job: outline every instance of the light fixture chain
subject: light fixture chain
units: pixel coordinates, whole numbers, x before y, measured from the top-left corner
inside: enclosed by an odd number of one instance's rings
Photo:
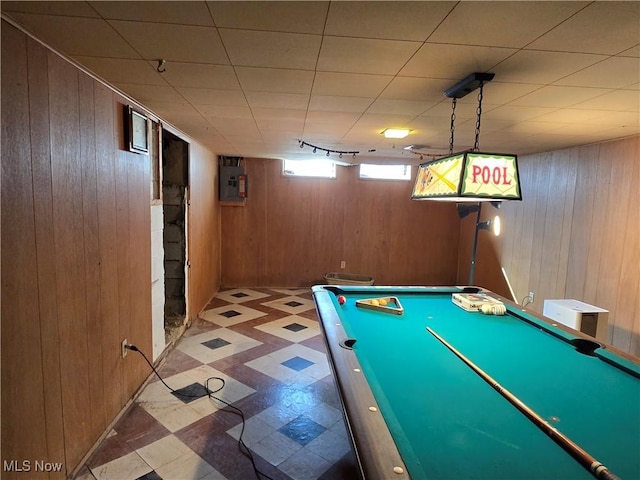
[[[455,120],[456,116],[455,114],[455,110],[457,102],[457,98],[453,96],[452,101],[452,108],[450,128],[449,154],[452,155],[453,153],[454,140]]]
[[[477,112],[475,134],[474,151],[479,151],[479,140],[481,121],[482,108],[483,90],[483,82],[481,82],[479,87]]]

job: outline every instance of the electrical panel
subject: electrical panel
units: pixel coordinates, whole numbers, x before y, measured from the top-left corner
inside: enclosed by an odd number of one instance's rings
[[[240,166],[240,158],[236,157],[220,157],[219,178],[219,200],[222,202],[234,202],[243,203],[248,195],[248,178],[246,173],[244,167]]]

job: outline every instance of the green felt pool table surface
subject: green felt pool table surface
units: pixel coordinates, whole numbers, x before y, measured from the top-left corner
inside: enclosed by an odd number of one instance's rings
[[[507,315],[498,316],[466,311],[451,302],[452,288],[314,287],[314,295],[325,333],[327,317],[337,316],[346,336],[356,340],[352,352],[329,345],[330,355],[355,355],[409,473],[412,479],[499,479],[590,479],[592,475],[462,361],[425,329],[429,327],[565,435],[623,479],[640,479],[640,368],[633,358],[620,356],[609,348],[598,348],[593,356],[580,353],[568,342],[580,334],[552,326],[515,305],[507,303]],[[356,299],[396,296],[404,309],[402,316],[356,307]],[[347,302],[341,306],[336,299],[340,293]]]

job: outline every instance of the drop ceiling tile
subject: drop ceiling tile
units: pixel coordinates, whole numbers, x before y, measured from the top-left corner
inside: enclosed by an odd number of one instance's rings
[[[637,45],[640,37],[640,3],[636,1],[629,2],[617,2],[616,8],[612,8],[607,2],[594,2],[530,44],[527,48],[545,50],[606,54],[614,54]]]
[[[349,123],[334,124],[324,121],[316,123],[312,121],[307,121],[305,124],[305,139],[314,145],[314,142],[320,139],[325,141],[330,137],[339,139],[349,131],[353,124],[353,122]]]
[[[175,120],[182,119],[191,119],[196,118],[202,120],[201,114],[191,105],[186,103],[164,102],[151,101],[146,103],[146,106],[163,118],[171,122],[171,117]]]
[[[154,101],[176,103],[186,103],[185,99],[172,87],[168,86],[131,84],[129,83],[113,83],[116,87],[145,105],[149,101]]]
[[[579,10],[588,3],[575,1],[567,2],[502,1],[500,2],[459,2],[453,10],[429,38],[429,42],[470,45],[498,46],[519,48],[523,47]]]
[[[139,59],[140,55],[105,21],[101,19],[78,17],[55,17],[55,22],[51,22],[51,17],[43,15],[37,15],[17,13],[10,15],[31,31],[36,32],[38,37],[53,48],[71,56],[80,55]],[[64,31],[64,35],[59,34]]]
[[[206,63],[223,65],[230,64],[217,31],[214,27],[123,21],[110,21],[113,26],[142,57],[149,60],[165,59],[169,62],[173,61]]]
[[[260,136],[259,131],[254,120],[250,119],[223,119],[214,117],[212,118],[208,118],[209,123],[215,127],[220,133],[226,137],[228,135],[238,135],[238,132],[242,132],[242,135],[251,136]]]
[[[417,51],[421,44],[417,42],[355,38],[336,37],[324,36],[317,66],[318,71],[332,72],[361,73],[388,75],[395,75],[413,54]]]
[[[367,114],[388,114],[414,116],[418,116],[434,106],[436,102],[416,101],[380,98],[375,100],[367,110]]]
[[[408,77],[395,77],[380,96],[384,98],[400,99],[420,101],[441,101],[445,90],[452,86],[452,82],[449,80]]]
[[[150,85],[168,85],[162,77],[149,63],[144,60],[79,56],[72,57],[79,63],[100,77],[112,83],[124,83]]]
[[[373,148],[376,143],[380,141],[379,135],[382,130],[370,125],[356,125],[348,131],[341,140],[342,143],[347,144],[354,145],[353,149],[361,152],[365,152],[369,149]],[[408,144],[412,143],[411,140],[405,138],[400,141],[408,140],[406,143]]]
[[[236,90],[240,88],[232,66],[213,65],[176,62],[167,63],[166,70],[162,75],[165,80],[170,84],[176,87],[187,87],[217,89],[228,90]]]
[[[356,97],[377,97],[387,86],[393,78],[392,76],[355,74],[327,72],[317,72],[315,78],[313,85],[313,95]]]
[[[522,50],[515,54],[498,65],[493,70],[497,79],[503,82],[536,83],[543,84],[549,84],[607,58],[601,55],[583,54],[573,54],[561,52],[551,52],[531,50]]]
[[[2,12],[17,12],[32,13],[63,16],[89,17],[100,18],[94,9],[90,6],[88,2],[78,1],[1,1]]]
[[[531,93],[521,97],[511,102],[510,105],[536,106],[549,107],[558,107],[563,108],[568,107],[582,101],[602,95],[608,92],[608,89],[576,87],[550,86],[545,86]]]
[[[252,108],[253,117],[257,120],[266,120],[270,119],[281,120],[290,120],[303,122],[306,114],[305,110],[294,109],[264,108],[259,107],[257,108]]]
[[[422,114],[421,117],[425,116],[430,117],[436,117],[445,124],[445,121],[448,129],[450,125],[450,118],[453,110],[452,100],[446,99],[443,101],[436,104],[431,108]],[[459,121],[463,119],[475,118],[477,115],[477,103],[474,98],[474,102],[462,102],[458,100],[456,103],[455,111],[456,121]],[[483,104],[483,111],[486,113],[489,109],[486,104]]]
[[[520,106],[507,105],[503,106],[500,106],[490,111],[483,114],[483,122],[485,118],[511,121],[516,122],[530,120],[552,112],[558,109],[554,108],[540,107]]]
[[[288,149],[292,147],[299,148],[297,137],[300,132],[273,131],[266,129],[261,130],[265,138],[264,143],[267,144],[274,145],[278,144],[286,146]]]
[[[247,92],[246,97],[249,104],[253,108],[261,108],[259,107],[270,108],[299,109],[306,110],[309,100],[309,94],[303,94],[272,93],[266,92]]]
[[[422,41],[426,40],[457,2],[411,2],[395,1],[393,2],[332,2],[330,7],[325,29],[324,35],[337,36]]]
[[[131,20],[143,22],[171,23],[176,24],[190,25],[213,26],[213,21],[205,3],[192,1],[157,1],[153,3],[151,9],[148,1],[93,1],[89,4],[98,11],[103,18],[117,20]]]
[[[177,87],[176,90],[188,101],[193,104],[202,105],[237,106],[242,107],[247,106],[247,102],[242,91],[238,90],[227,90],[184,87]]]
[[[573,108],[578,109],[600,110],[613,111],[631,111],[638,112],[640,109],[640,93],[636,90],[615,90],[605,94],[573,105]]]
[[[556,81],[554,85],[562,85],[594,87],[623,88],[637,84],[640,79],[640,64],[638,59],[630,57],[610,57],[610,58]]]
[[[530,93],[544,86],[540,84],[514,83],[505,83],[495,78],[489,83],[484,85],[483,90],[483,102],[486,104],[499,105],[508,103],[520,97]]]
[[[618,56],[627,56],[631,57],[640,58],[640,44],[636,45],[636,46],[619,53]]]
[[[231,106],[209,105],[196,105],[197,110],[205,117],[208,119],[214,118],[219,119],[241,119],[250,120],[253,118],[251,110],[248,106]]]
[[[461,80],[467,77],[472,72],[491,72],[491,68],[517,51],[511,48],[458,45],[450,45],[427,43],[422,46],[415,55],[411,58],[400,72],[401,76],[419,77]]]
[[[252,30],[267,30],[281,32],[322,34],[329,2],[314,1],[310,2],[273,2],[255,1],[229,2],[211,1],[207,3],[214,16],[216,27]]]
[[[265,129],[269,130],[302,132],[304,128],[304,120],[288,119],[264,119],[258,120],[256,122],[260,130]]]
[[[220,29],[220,34],[229,57],[234,65],[244,66],[280,68],[314,70],[322,39],[321,35],[316,35],[225,29]]]
[[[607,113],[600,110],[588,110],[573,108],[570,109],[567,108],[561,109],[536,117],[536,122],[559,123],[580,123],[601,117]]]
[[[416,116],[404,115],[395,115],[383,114],[365,113],[358,119],[357,125],[362,126],[374,126],[380,134],[385,128],[406,128],[407,126]]]
[[[552,131],[558,131],[558,124],[556,123],[541,121],[527,121],[513,124],[503,128],[494,130],[492,131],[499,131],[511,133],[520,133],[532,135]]]
[[[640,133],[638,129],[640,125],[640,116],[635,112],[602,112],[601,116],[584,119],[584,124],[593,124],[603,126],[618,127],[625,128],[625,130],[633,130],[625,132],[628,135],[636,134]]]
[[[601,133],[603,129],[602,123],[601,123],[599,118],[597,123],[591,124],[582,122],[578,124],[572,123],[562,124],[558,124],[558,129],[549,131],[552,133],[555,132],[564,135],[574,135],[591,136],[595,134]]]
[[[343,112],[361,113],[365,111],[374,100],[374,98],[364,97],[350,97],[338,96],[316,95],[312,95],[309,104],[309,111],[320,111]]]
[[[253,91],[301,94],[309,94],[310,92],[314,77],[314,73],[309,71],[286,69],[258,68],[250,67],[234,67],[243,90],[247,92]]]
[[[352,126],[358,119],[362,115],[359,113],[335,112],[319,111],[315,111],[311,112],[307,112],[306,119],[307,124],[331,124],[340,129]]]
[[[448,118],[446,117],[426,114],[421,116],[417,117],[410,122],[409,127],[413,129],[416,129],[424,131],[439,132],[443,131],[450,132],[450,123]]]

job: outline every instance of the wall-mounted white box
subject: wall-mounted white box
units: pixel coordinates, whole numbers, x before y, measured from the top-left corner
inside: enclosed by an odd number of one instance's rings
[[[543,315],[554,322],[559,323],[584,333],[604,342],[608,342],[608,311],[598,307],[573,299],[544,299]]]

